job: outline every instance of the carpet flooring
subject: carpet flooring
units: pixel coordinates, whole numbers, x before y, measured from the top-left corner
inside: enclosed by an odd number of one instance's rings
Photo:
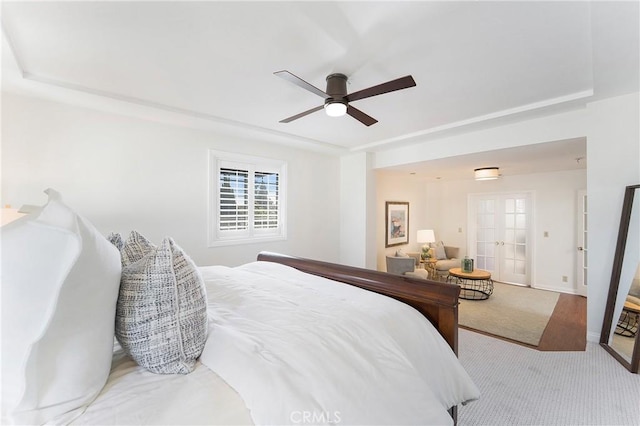
[[[469,300],[461,299],[459,306],[459,322],[461,326],[481,331],[534,346],[538,345],[546,326],[559,298],[558,293],[495,282],[493,294],[487,300]]]
[[[596,343],[588,341],[586,351],[564,352],[544,352],[470,331],[461,329],[459,335],[459,359],[480,390],[481,398],[458,408],[458,422],[459,426],[476,425],[540,425],[640,425],[640,375],[630,373],[618,362]]]

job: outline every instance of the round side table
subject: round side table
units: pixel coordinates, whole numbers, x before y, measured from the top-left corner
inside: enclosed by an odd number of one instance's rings
[[[629,301],[625,301],[621,314],[614,332],[619,335],[627,337],[633,337],[637,334],[640,318],[640,306]]]
[[[446,281],[452,283],[459,285],[461,289],[460,298],[470,300],[485,300],[489,298],[493,291],[494,285],[489,271],[477,269],[469,273],[463,272],[461,268],[453,268],[449,270],[449,274]]]

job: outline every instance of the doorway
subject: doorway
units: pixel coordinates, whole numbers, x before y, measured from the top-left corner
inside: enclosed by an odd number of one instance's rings
[[[507,283],[530,286],[531,280],[532,239],[531,232],[533,205],[533,198],[530,192],[509,193],[469,194],[468,237],[469,256],[476,259],[476,268],[490,271],[494,280]]]

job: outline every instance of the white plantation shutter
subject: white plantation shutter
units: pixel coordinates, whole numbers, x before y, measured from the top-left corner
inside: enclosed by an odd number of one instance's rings
[[[254,174],[254,219],[253,223],[256,230],[261,229],[274,229],[278,227],[279,219],[279,174],[271,172],[260,172],[256,171]]]
[[[280,240],[286,238],[286,225],[284,220],[285,202],[286,162],[243,155],[210,151],[210,179],[209,246],[215,246],[269,240]]]
[[[249,196],[248,184],[249,174],[248,170],[237,170],[225,168],[221,168],[218,174],[219,178],[219,207],[218,226],[219,230],[244,230],[248,229],[249,223],[249,206],[248,202]]]

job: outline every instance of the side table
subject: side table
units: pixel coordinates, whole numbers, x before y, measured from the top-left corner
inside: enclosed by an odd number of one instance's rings
[[[470,300],[485,300],[489,298],[493,291],[494,287],[490,272],[488,271],[477,269],[469,273],[463,272],[461,268],[453,268],[449,270],[449,275],[447,278],[447,282],[459,285],[461,289],[460,298]]]
[[[424,265],[424,269],[428,271],[429,275],[429,279],[438,281],[437,272],[435,266],[437,259],[433,258],[429,258],[424,260],[420,262]]]

